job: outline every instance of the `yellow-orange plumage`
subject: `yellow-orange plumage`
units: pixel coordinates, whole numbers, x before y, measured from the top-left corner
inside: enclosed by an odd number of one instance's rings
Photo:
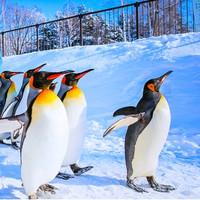
[[[37,98],[35,103],[40,104],[45,104],[47,105],[53,103],[53,102],[58,100],[58,98],[56,94],[50,90],[48,89],[44,89],[42,93],[39,94]]]
[[[76,86],[72,86],[74,87],[68,91],[65,98],[75,98],[80,99],[78,98],[83,98],[84,96],[83,92]]]

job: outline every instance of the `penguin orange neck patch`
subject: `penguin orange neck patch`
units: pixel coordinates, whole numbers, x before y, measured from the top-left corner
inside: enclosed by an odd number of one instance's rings
[[[55,93],[48,89],[44,89],[38,96],[36,100],[36,103],[39,104],[48,104],[53,102],[57,99],[58,99],[57,95]]]
[[[17,91],[16,90],[15,84],[12,80],[11,83],[9,90],[9,93],[13,93]]]
[[[79,98],[81,94],[82,95],[83,94],[81,90],[76,86],[73,86],[67,93],[65,98]]]

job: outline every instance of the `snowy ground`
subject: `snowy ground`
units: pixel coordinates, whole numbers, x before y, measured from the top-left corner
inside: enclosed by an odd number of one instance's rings
[[[158,199],[189,199],[200,198],[200,90],[200,33],[191,33],[189,34],[164,36],[160,37],[138,40],[131,43],[120,43],[107,45],[97,46],[76,47],[59,50],[55,50],[3,58],[2,70],[25,71],[30,68],[33,68],[45,62],[49,64],[42,69],[44,70],[57,71],[67,69],[73,69],[78,72],[91,68],[96,70],[91,72],[80,81],[79,86],[84,92],[86,96],[88,104],[88,121],[87,136],[80,162],[80,166],[93,165],[95,168],[84,175],[66,181],[55,178],[51,183],[60,190],[54,195],[39,193],[39,198],[82,199],[112,199],[145,199],[149,198]],[[140,194],[126,187],[126,173],[124,157],[124,136],[126,131],[125,127],[113,132],[108,136],[104,138],[102,136],[105,129],[119,118],[112,118],[112,113],[118,108],[130,105],[136,105],[142,94],[143,86],[146,81],[164,74],[169,70],[174,70],[168,77],[162,85],[161,91],[167,99],[171,109],[172,121],[168,138],[160,157],[156,175],[158,182],[174,185],[178,189],[169,193],[159,193],[152,190],[148,185],[145,179],[137,179],[138,183],[150,193]],[[7,146],[0,145],[0,199],[27,198],[21,185],[20,175],[19,152]],[[13,78],[19,89],[22,79],[22,74]],[[63,169],[63,171],[72,172],[68,169]]]

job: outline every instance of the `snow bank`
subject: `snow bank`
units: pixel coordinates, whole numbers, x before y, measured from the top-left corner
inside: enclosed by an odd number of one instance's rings
[[[200,98],[200,33],[190,33],[188,34],[164,36],[138,40],[130,43],[119,43],[107,45],[78,47],[32,53],[19,56],[3,57],[3,70],[25,70],[38,66],[46,61],[49,64],[42,69],[45,70],[56,71],[68,69],[72,69],[78,72],[91,68],[96,69],[80,81],[79,86],[85,93],[88,104],[88,121],[87,136],[80,162],[80,166],[93,165],[94,169],[90,171],[86,174],[66,181],[57,179],[52,180],[52,184],[59,188],[56,195],[43,194],[39,193],[39,198],[97,199],[98,198],[130,199],[147,198],[160,199],[199,198],[200,188],[199,182],[200,170]],[[112,118],[112,113],[117,109],[124,106],[132,105],[136,105],[142,95],[143,86],[146,81],[164,74],[169,70],[173,70],[162,86],[161,91],[168,101],[171,109],[172,121],[168,138],[160,157],[159,164],[157,171],[157,181],[166,184],[171,184],[178,189],[169,193],[159,193],[152,190],[148,185],[145,179],[137,179],[138,183],[150,193],[144,194],[140,194],[126,187],[126,171],[124,157],[124,139],[126,128],[122,128],[112,133],[105,138],[102,138],[104,130],[114,122],[117,118]],[[20,176],[19,153],[9,147],[0,144],[0,198],[4,199],[21,198],[27,198],[21,185]],[[19,89],[22,79],[22,75],[12,77]],[[70,173],[72,172],[68,169],[61,169]]]

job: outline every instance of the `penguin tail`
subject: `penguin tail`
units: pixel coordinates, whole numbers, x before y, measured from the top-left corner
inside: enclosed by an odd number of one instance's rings
[[[133,124],[140,120],[144,115],[146,113],[142,112],[144,113],[134,114],[132,114],[124,117],[113,124],[104,132],[103,137],[104,137],[110,133],[110,132],[115,130],[119,128],[124,126],[128,126]]]

